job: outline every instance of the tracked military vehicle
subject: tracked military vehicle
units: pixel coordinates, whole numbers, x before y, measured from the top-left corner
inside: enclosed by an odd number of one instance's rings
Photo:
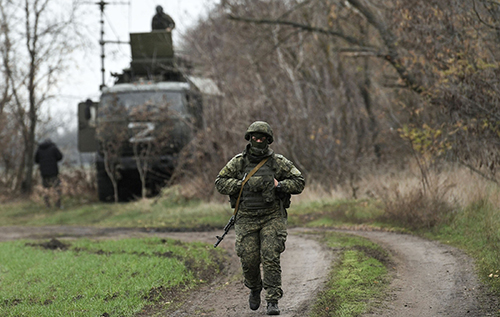
[[[79,152],[94,152],[97,178],[98,196],[101,201],[112,201],[116,190],[121,201],[142,196],[142,189],[146,188],[149,195],[154,195],[169,180],[176,166],[179,153],[192,138],[194,133],[203,126],[202,107],[202,92],[195,78],[191,78],[181,71],[180,60],[174,56],[171,33],[166,31],[153,31],[149,33],[130,33],[130,42],[132,59],[130,67],[119,74],[115,74],[116,82],[112,87],[102,87],[100,100],[96,102],[88,100],[78,105],[79,130],[78,141]]]

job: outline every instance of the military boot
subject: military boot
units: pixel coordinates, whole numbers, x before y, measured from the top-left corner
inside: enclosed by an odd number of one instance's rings
[[[267,315],[280,315],[280,311],[278,307],[278,303],[276,302],[268,302],[267,307]]]
[[[250,309],[253,310],[257,310],[259,307],[261,302],[261,298],[260,293],[261,295],[261,289],[257,290],[251,290],[249,297],[249,301]]]

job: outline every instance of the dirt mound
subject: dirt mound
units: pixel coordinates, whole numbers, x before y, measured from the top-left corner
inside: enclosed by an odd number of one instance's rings
[[[68,244],[63,243],[57,239],[53,238],[51,240],[47,242],[39,243],[33,244],[35,243],[28,243],[25,245],[35,247],[40,247],[44,249],[53,250],[67,250],[70,245]]]

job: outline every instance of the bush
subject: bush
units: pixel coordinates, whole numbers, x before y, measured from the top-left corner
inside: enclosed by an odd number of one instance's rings
[[[62,169],[59,177],[61,181],[60,189],[63,198],[76,199],[82,201],[93,201],[97,200],[97,196],[96,179],[94,170],[84,167],[79,168],[66,168]],[[56,192],[53,190],[48,190],[42,187],[42,181],[40,175],[36,174],[34,181],[34,189],[32,199],[39,202],[43,202],[43,196],[48,195],[51,201],[56,201]]]
[[[400,225],[414,230],[424,228],[429,229],[446,222],[450,221],[454,206],[445,199],[445,195],[448,190],[447,186],[433,191],[425,191],[421,188],[414,189],[403,195],[396,189],[394,197],[386,197],[383,199],[384,205],[384,214],[380,216],[380,220]]]

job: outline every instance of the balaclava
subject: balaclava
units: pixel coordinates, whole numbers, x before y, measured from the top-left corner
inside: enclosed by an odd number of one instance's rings
[[[263,133],[256,132],[251,134],[250,139],[250,153],[256,156],[260,156],[264,155],[268,153],[269,143],[269,137],[267,134]],[[257,139],[266,138],[261,142],[256,142],[258,141],[253,139]]]

